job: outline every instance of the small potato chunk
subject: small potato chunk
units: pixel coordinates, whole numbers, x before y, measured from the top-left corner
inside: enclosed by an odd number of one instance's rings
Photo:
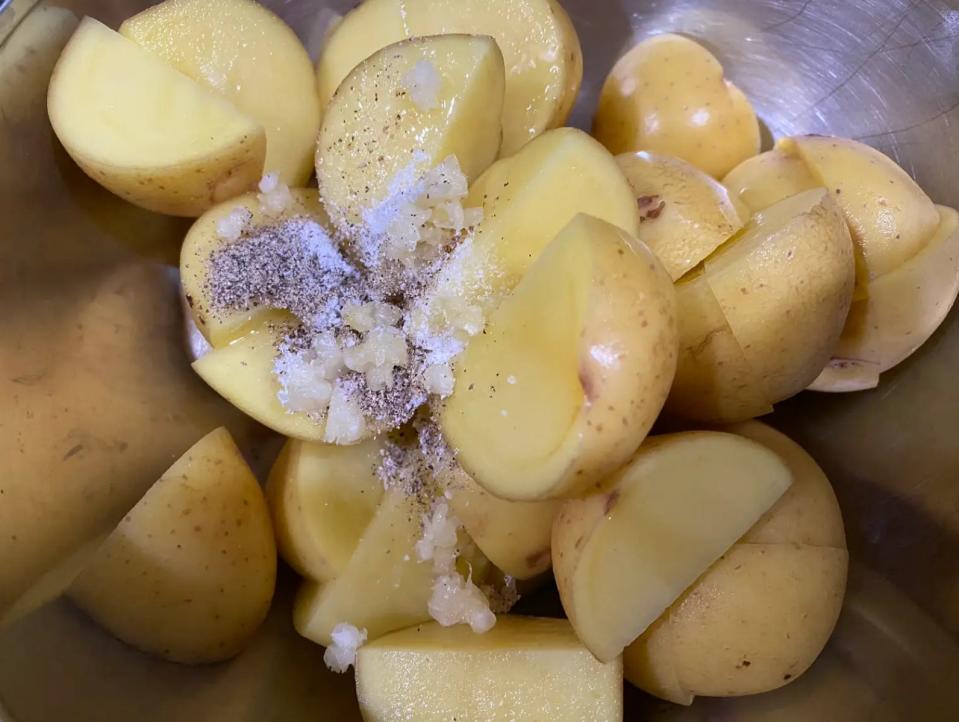
[[[92,18],[84,18],[63,52],[51,78],[48,95],[48,112],[53,129],[66,150],[86,174],[117,195],[148,210],[174,215],[197,216],[211,206],[251,189],[262,174],[266,140],[260,123]]]
[[[291,186],[304,186],[313,172],[313,156],[320,118],[320,108],[315,86],[313,67],[305,48],[291,29],[268,9],[252,0],[166,0],[124,21],[119,32],[156,57],[229,101],[260,124],[266,132],[266,151],[264,173],[277,172],[284,183]]]
[[[454,366],[455,388],[439,414],[442,428],[465,470],[490,493],[501,498],[526,501],[574,495],[588,489],[627,460],[647,434],[666,399],[675,370],[677,341],[674,291],[665,271],[649,250],[619,228],[582,214],[573,219],[542,254],[513,292],[490,317],[485,333],[473,337]]]
[[[637,198],[641,214],[640,237],[661,261],[674,281],[693,268],[742,227],[744,223],[724,186],[694,166],[678,158],[642,151],[618,156],[617,161],[627,178]]]
[[[553,524],[554,571],[563,607],[579,637],[600,660],[613,660],[779,499],[792,483],[792,473],[776,454],[757,443],[735,435],[716,432],[691,432],[648,438],[632,460],[609,480],[609,492],[566,502]]]
[[[113,532],[69,590],[69,596],[103,626],[126,643],[170,660],[187,663],[204,663],[226,659],[238,653],[263,620],[272,600],[276,571],[276,550],[267,506],[258,483],[226,429],[220,428],[207,435],[186,452],[153,486]]]
[[[463,626],[444,628],[431,623],[393,633],[361,648],[358,653],[356,680],[358,697],[364,720],[371,722],[482,720],[489,722],[510,722],[514,720],[550,720],[556,722],[616,722],[623,719],[621,659],[601,663],[581,644],[567,620],[503,616],[492,630],[478,636]]]
[[[324,48],[317,65],[317,78],[321,107],[326,108],[345,77],[366,58],[388,45],[411,37],[461,33],[492,36],[501,50],[505,61],[505,101],[502,107],[503,156],[511,155],[543,131],[563,125],[575,101],[582,77],[582,54],[576,31],[560,3],[555,0],[367,0],[348,14],[336,28]]]
[[[318,582],[329,582],[344,571],[364,532],[375,513],[383,494],[383,483],[376,472],[381,460],[382,442],[368,441],[357,445],[347,446],[288,440],[271,471],[266,491],[272,513],[280,555],[300,574]]]
[[[821,188],[795,195],[754,216],[734,243],[729,244],[705,261],[705,277],[751,368],[760,377],[765,398],[773,404],[795,395],[813,381],[828,361],[842,331],[852,299],[854,284],[853,245],[846,225],[831,193]]]
[[[729,427],[728,430],[755,440],[776,453],[793,474],[794,483],[771,509],[634,643],[624,651],[625,678],[650,693],[680,704],[690,704],[695,695],[726,696],[753,694],[777,688],[799,677],[819,655],[835,625],[843,599],[848,561],[841,515],[830,483],[813,459],[788,437],[756,421]]]
[[[495,160],[500,148],[504,77],[503,57],[493,38],[484,36],[448,35],[410,39],[382,49],[356,67],[339,87],[324,115],[316,148],[316,169],[320,194],[333,223],[342,230],[371,223],[370,214],[390,196],[397,193],[401,183],[436,166],[449,156],[455,156],[464,175],[471,182]]]
[[[673,34],[661,34],[640,42],[618,61],[607,77],[602,90],[593,128],[594,136],[614,153],[643,150],[678,156],[717,178],[721,177],[745,159],[758,153],[760,146],[759,125],[753,108],[741,91],[725,78],[719,61],[701,45],[685,37]]]

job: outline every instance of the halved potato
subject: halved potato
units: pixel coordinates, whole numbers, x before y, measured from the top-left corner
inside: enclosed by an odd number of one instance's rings
[[[259,484],[226,429],[219,428],[195,443],[153,486],[113,532],[70,588],[69,597],[112,633],[129,644],[174,661],[191,663],[212,662],[235,656],[264,619],[273,595],[276,570],[276,551],[268,509]]]
[[[331,581],[345,570],[364,532],[374,515],[383,495],[383,482],[376,473],[381,461],[382,441],[369,441],[350,446],[303,442],[292,439],[287,442],[271,471],[266,489],[267,498],[272,512],[277,542],[281,556],[300,574],[320,583]]]
[[[433,623],[396,632],[362,647],[357,654],[356,677],[357,695],[365,721],[384,722],[401,718],[420,722],[480,719],[489,722],[509,722],[515,720],[591,721],[616,722],[622,719],[622,663],[618,659],[602,665],[579,641],[567,620],[504,616],[485,634],[475,634],[463,626],[445,628]]]
[[[759,152],[760,140],[758,120],[750,103],[738,88],[725,78],[721,64],[709,51],[689,38],[669,33],[651,37],[637,44],[618,61],[608,75],[603,86],[592,132],[613,153],[645,150],[677,156],[695,165],[714,177],[721,177],[743,160]]]
[[[674,291],[667,275],[650,251],[616,226],[582,214],[573,219],[533,265],[513,293],[494,311],[483,334],[474,336],[455,364],[455,389],[439,412],[442,429],[466,471],[493,495],[506,499],[530,500],[572,495],[586,491],[627,460],[645,437],[663,405],[675,372],[677,342]]]
[[[505,102],[502,108],[503,156],[511,155],[543,131],[563,125],[576,97],[582,76],[582,53],[576,32],[559,2],[555,0],[367,0],[351,12],[339,23],[326,44],[317,65],[317,78],[321,107],[326,107],[345,77],[367,57],[386,46],[409,37],[461,33],[492,36],[505,58]]]
[[[265,173],[277,172],[284,183],[291,186],[304,186],[313,172],[313,156],[320,115],[312,64],[306,50],[293,31],[267,8],[251,0],[166,0],[126,20],[118,32],[167,64],[223,97],[260,124],[266,133]]]
[[[330,217],[341,230],[364,224],[369,213],[400,187],[398,183],[408,182],[453,154],[470,183],[495,160],[500,148],[504,82],[503,56],[493,39],[482,35],[444,35],[410,39],[381,49],[356,67],[345,79],[325,110],[316,149],[316,170],[320,193]]]
[[[801,391],[821,372],[840,336],[852,300],[855,270],[852,241],[841,213],[828,190],[820,188],[792,196],[755,215],[735,242],[725,246],[705,261],[705,277],[751,368],[760,377],[764,394],[769,403],[776,403]]]
[[[554,572],[563,606],[579,637],[600,660],[613,660],[779,499],[792,483],[792,474],[776,454],[757,443],[735,435],[716,432],[690,432],[649,438],[625,467],[609,479],[609,492],[566,502],[553,525]]]
[[[151,210],[174,215],[197,216],[211,206],[251,189],[262,174],[266,142],[263,128],[254,119],[92,18],[84,18],[63,52],[51,78],[48,95],[48,111],[53,130],[67,151],[87,175],[124,199]]]
[[[724,186],[693,165],[675,157],[642,151],[616,157],[637,198],[641,214],[640,237],[658,257],[674,281],[693,268],[742,227],[746,219],[742,219]]]

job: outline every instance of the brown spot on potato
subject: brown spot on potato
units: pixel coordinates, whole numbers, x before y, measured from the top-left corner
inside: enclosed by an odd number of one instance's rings
[[[609,514],[618,502],[618,501],[622,493],[618,490],[613,490],[608,496],[606,500],[604,510],[604,514]]]

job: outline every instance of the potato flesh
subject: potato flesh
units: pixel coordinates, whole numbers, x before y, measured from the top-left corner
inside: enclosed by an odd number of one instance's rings
[[[171,660],[192,663],[222,660],[236,654],[266,616],[273,593],[276,569],[276,550],[267,506],[258,483],[227,431],[221,427],[201,439],[160,478],[114,531],[70,589],[70,597],[115,635],[132,645]]]
[[[500,146],[504,75],[502,54],[492,39],[484,36],[449,35],[413,39],[383,48],[352,71],[335,94],[323,118],[316,150],[316,168],[320,194],[332,219],[340,228],[364,223],[364,212],[375,207],[389,195],[399,175],[412,164],[420,173],[435,166],[453,154],[470,182],[495,160]],[[432,103],[416,100],[407,78],[426,62],[439,81]]]
[[[441,426],[467,472],[491,493],[505,499],[530,500],[576,494],[614,470],[629,457],[648,432],[664,401],[676,366],[676,339],[674,293],[665,272],[646,247],[606,222],[580,214],[559,235],[490,318],[484,333],[473,338],[455,365],[455,389],[441,411]]]
[[[346,446],[288,440],[269,477],[266,491],[272,512],[279,551],[285,560],[300,574],[318,582],[329,582],[345,570],[383,495],[383,483],[376,472],[381,462],[382,442],[368,441],[354,446]]]
[[[267,141],[264,173],[278,172],[282,181],[291,186],[305,185],[313,172],[313,156],[320,114],[312,64],[303,46],[290,28],[266,8],[250,0],[167,0],[126,20],[120,27],[120,33],[177,70],[224,97],[244,113],[257,121],[265,130]]]
[[[50,83],[48,106],[52,127],[69,153],[90,176],[123,198],[155,211],[180,215],[198,215],[210,205],[246,190],[261,175],[265,141],[262,128],[252,119],[92,18],[85,18],[62,54]]]
[[[852,242],[840,211],[824,188],[795,195],[755,215],[736,242],[721,249],[705,261],[705,276],[751,368],[762,380],[764,395],[773,404],[803,390],[823,370],[840,336],[852,299],[855,269]]]
[[[413,0],[368,0],[346,16],[329,40],[317,64],[317,78],[321,107],[326,107],[344,78],[363,60],[381,48],[409,37],[464,33],[493,36],[502,51],[505,62],[505,100],[502,110],[503,141],[502,154],[508,157],[545,130],[563,125],[575,99],[582,76],[582,54],[575,31],[560,4],[552,0]]]
[[[608,493],[566,503],[553,525],[554,571],[565,611],[581,639],[600,660],[613,659],[659,617],[668,606],[767,511],[782,496],[793,480],[790,471],[774,453],[754,442],[733,435],[716,432],[691,432],[649,438],[630,463],[611,478]]]
[[[373,722],[414,719],[422,722],[479,719],[500,722],[521,719],[544,719],[575,722],[614,722],[622,719],[622,665],[619,659],[602,665],[582,645],[566,620],[507,616],[499,618],[494,628],[479,636],[463,626],[444,628],[432,623],[393,633],[359,649],[357,667],[357,694],[364,719]]]
[[[752,213],[757,213],[782,200],[799,193],[819,187],[821,183],[810,171],[802,159],[797,156],[786,154],[778,150],[771,150],[744,160],[724,177],[722,182],[732,196],[739,199]]]

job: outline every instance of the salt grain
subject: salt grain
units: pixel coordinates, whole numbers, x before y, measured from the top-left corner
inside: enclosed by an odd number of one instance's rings
[[[345,673],[351,666],[355,665],[357,651],[367,640],[367,630],[358,628],[348,623],[338,623],[333,629],[331,633],[332,644],[325,649],[323,658],[326,665],[331,671],[338,673]]]
[[[422,111],[429,111],[439,106],[438,97],[441,89],[442,79],[433,63],[425,59],[420,59],[404,76],[402,82],[406,88],[413,103]]]

